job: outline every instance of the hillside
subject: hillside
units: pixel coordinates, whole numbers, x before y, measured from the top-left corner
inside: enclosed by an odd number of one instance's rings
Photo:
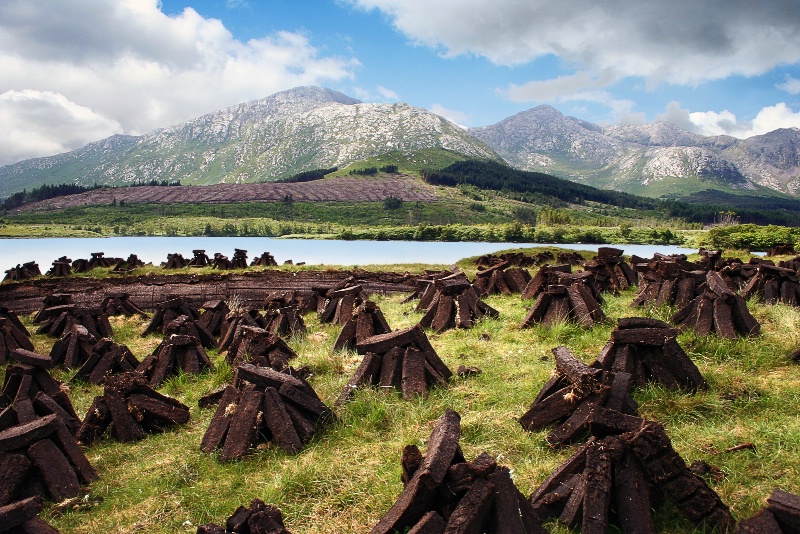
[[[701,136],[664,122],[635,125],[615,125],[603,127],[564,115],[550,106],[539,106],[510,117],[493,125],[470,129],[471,133],[484,141],[513,166],[525,170],[545,172],[590,185],[648,196],[677,198],[711,189],[729,193],[767,195],[786,194],[795,196],[800,188],[800,129],[777,130],[766,135],[740,140],[727,136]]]
[[[469,157],[497,159],[497,155],[483,143],[446,119],[422,109],[403,104],[366,104],[331,90],[313,87],[301,87],[209,114],[188,122],[138,137],[115,136],[70,153],[20,162],[0,168],[0,197],[44,184],[71,183],[86,185],[126,185],[154,180],[180,181],[186,185],[249,183],[276,179],[310,169],[337,167],[392,151],[416,151],[428,149],[444,149]]]

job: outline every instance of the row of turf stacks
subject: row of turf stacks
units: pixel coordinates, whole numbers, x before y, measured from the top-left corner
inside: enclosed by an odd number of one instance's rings
[[[401,461],[404,490],[395,503],[371,530],[371,534],[391,534],[395,532],[407,532],[411,534],[463,533],[515,534],[537,534],[545,532],[531,504],[515,486],[509,469],[498,465],[495,459],[484,452],[472,461],[466,461],[459,444],[461,432],[459,413],[448,409],[437,421],[428,441],[427,451],[424,457],[414,444],[404,448]]]
[[[336,402],[337,407],[351,398],[358,388],[375,386],[383,388],[396,388],[401,390],[403,398],[410,399],[426,396],[429,388],[438,385],[446,385],[453,373],[440,358],[430,343],[421,326],[418,324],[412,327],[366,338],[356,344],[357,352],[364,355],[360,364],[341,392]]]
[[[219,403],[201,443],[200,449],[208,454],[220,448],[219,459],[223,461],[240,459],[260,442],[270,442],[291,454],[298,454],[307,442],[326,424],[334,419],[333,413],[318,396],[311,385],[303,379],[265,367],[242,363],[236,369],[233,384],[226,387],[222,392]]]
[[[112,437],[121,442],[127,442],[143,439],[146,433],[160,432],[170,427],[188,422],[190,414],[188,407],[173,398],[160,394],[150,387],[146,378],[137,372],[128,372],[105,378],[103,395],[95,397],[76,435],[77,439],[86,446],[92,443],[108,429]]]

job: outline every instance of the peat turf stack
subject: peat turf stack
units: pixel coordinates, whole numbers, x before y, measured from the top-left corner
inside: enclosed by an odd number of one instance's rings
[[[228,315],[231,311],[226,302],[222,300],[214,300],[204,302],[201,307],[201,312],[196,322],[216,338],[222,335],[224,326]]]
[[[53,414],[59,418],[70,432],[76,432],[81,422],[76,413],[63,384],[52,377],[47,370],[49,358],[34,353],[22,354],[19,350],[14,353],[26,362],[7,366],[2,393],[0,397],[0,430],[11,425],[29,422],[35,418]]]
[[[756,335],[760,333],[760,325],[748,310],[744,298],[732,292],[717,272],[709,271],[706,277],[706,283],[700,288],[702,293],[680,310],[672,318],[672,322],[680,328],[694,328],[695,333],[699,336],[707,335],[713,332],[722,337],[730,339],[736,339],[738,335]]]
[[[127,442],[143,439],[147,433],[161,432],[176,425],[187,423],[190,416],[189,408],[175,399],[158,393],[149,386],[145,377],[136,372],[129,372],[105,378],[104,395],[95,397],[76,436],[81,443],[89,445],[108,429],[112,437],[121,442]]]
[[[260,441],[271,442],[290,454],[298,454],[303,447],[325,424],[333,419],[334,415],[305,380],[269,368],[246,364],[242,364],[237,367],[234,384],[225,389],[200,446],[202,451],[208,453],[221,449],[218,459],[225,461],[243,458]]]
[[[35,496],[47,496],[55,503],[78,495],[82,484],[87,484],[97,479],[97,473],[90,464],[77,442],[57,415],[52,414],[42,417],[35,417],[28,421],[0,430],[0,506]]]
[[[164,334],[166,326],[178,317],[182,315],[188,316],[192,319],[199,319],[199,312],[195,307],[191,306],[185,297],[174,297],[160,303],[156,307],[156,311],[141,336],[144,337],[152,333],[158,332]]]
[[[118,344],[108,337],[97,342],[92,348],[91,353],[70,381],[82,379],[94,384],[102,384],[108,376],[135,371],[140,363],[127,346]]]
[[[334,344],[333,351],[337,351],[356,348],[357,343],[363,341],[371,336],[390,333],[392,330],[379,307],[374,302],[367,300],[357,307],[344,325]]]
[[[54,276],[59,277],[70,276],[72,273],[72,260],[66,257],[67,256],[63,256],[53,261],[51,269],[46,272],[47,276]]]
[[[517,267],[530,267],[543,264],[548,261],[555,261],[555,256],[549,251],[546,251],[532,255],[529,255],[521,252],[517,253],[488,254],[478,257],[474,262],[477,267],[488,267],[501,262],[507,262],[511,265]]]
[[[336,402],[337,406],[343,404],[352,397],[356,389],[360,387],[378,386],[382,388],[394,387],[401,390],[403,398],[408,399],[426,396],[429,388],[435,385],[446,385],[452,375],[451,371],[441,359],[430,344],[420,324],[409,328],[367,338],[356,344],[357,351],[364,356],[361,363],[340,394]]]
[[[444,278],[452,275],[455,271],[440,271],[426,270],[424,276],[415,280],[414,287],[415,285],[414,291],[401,302],[403,303],[407,303],[421,298],[436,279]],[[430,304],[430,300],[428,300],[427,304],[416,310],[425,309]],[[432,299],[433,294],[431,294],[429,299]]]
[[[135,370],[147,377],[152,387],[158,387],[168,378],[183,372],[187,374],[199,374],[207,369],[212,369],[213,365],[207,355],[199,339],[191,335],[181,334],[171,334],[166,337],[153,352],[142,361]]]
[[[473,282],[473,287],[479,296],[483,296],[497,294],[509,295],[522,293],[532,277],[528,271],[520,267],[511,267],[511,262],[507,260],[492,265],[485,269],[478,271]]]
[[[24,280],[32,278],[36,276],[41,276],[41,272],[39,266],[35,261],[32,261],[21,264],[23,265],[18,264],[14,267],[5,271],[6,275],[3,281],[10,280],[10,281],[17,280]]]
[[[800,305],[800,282],[797,271],[792,269],[779,267],[762,262],[758,265],[756,274],[750,278],[742,290],[741,295],[744,299],[756,298],[765,304],[775,304],[779,302],[793,306]]]
[[[298,356],[280,336],[272,333],[265,329],[243,325],[237,328],[226,355],[226,361],[234,366],[244,363],[260,366],[268,367],[281,372],[289,369],[289,362]]]
[[[4,307],[0,307],[0,365],[5,363],[10,353],[19,348],[25,349],[31,351],[35,350],[33,345],[29,338],[29,333],[16,314],[12,311]]]
[[[189,260],[185,259],[180,253],[168,253],[166,262],[161,264],[162,268],[167,270],[180,269],[187,267],[189,264]]]
[[[98,339],[104,337],[113,337],[113,331],[107,315],[99,308],[82,308],[75,305],[62,305],[44,310],[43,319],[37,329],[37,334],[46,334],[52,337],[61,337],[65,332],[69,332],[76,326],[82,326],[93,336]]]
[[[188,262],[188,266],[193,267],[204,267],[210,264],[210,258],[206,255],[205,250],[201,249],[196,249],[192,251],[194,257]]]
[[[543,267],[529,283],[523,293],[524,299],[535,298],[535,302],[520,324],[521,329],[538,323],[550,325],[563,320],[571,319],[586,327],[590,327],[599,322],[608,320],[600,306],[603,300],[593,283],[593,274],[589,272],[571,273],[568,265],[552,267]]]
[[[281,511],[275,506],[266,504],[257,498],[250,503],[249,507],[240,506],[227,520],[224,527],[213,523],[200,525],[197,530],[197,534],[291,534],[284,525]]]
[[[96,268],[109,268],[114,266],[117,262],[118,258],[107,258],[104,256],[104,252],[93,252],[95,253],[90,253],[91,257],[88,261],[89,270],[92,270]]]
[[[117,274],[127,273],[145,265],[144,261],[140,260],[136,254],[130,254],[126,260],[121,258],[117,260],[110,272]]]
[[[735,522],[729,510],[716,493],[705,481],[690,470],[683,459],[674,449],[661,424],[644,421],[641,427],[621,434],[591,439],[550,475],[530,497],[531,504],[542,519],[557,518],[569,527],[580,526],[583,534],[607,533],[614,519],[622,532],[657,533],[651,510],[662,504],[659,494],[672,502],[679,511],[696,526],[724,533],[733,533]]]
[[[687,261],[684,255],[667,256],[656,254],[652,260],[631,259],[635,269],[641,276],[642,282],[639,286],[639,291],[631,306],[650,306],[673,305],[680,307],[685,306],[701,292],[700,285],[704,282],[706,271],[697,264]]]
[[[631,396],[633,381],[631,374],[623,372],[611,372],[595,366],[588,366],[579,360],[565,347],[558,347],[552,350],[556,363],[556,371],[552,378],[543,386],[527,412],[520,417],[519,422],[526,431],[538,431],[552,425],[557,425],[545,438],[551,446],[563,446],[583,438],[588,432],[594,435],[605,433],[618,433],[629,430],[639,424],[636,414],[638,406]]]
[[[164,331],[164,336],[179,335],[186,335],[196,338],[204,348],[214,348],[218,346],[214,335],[210,332],[198,321],[186,315],[182,315],[177,317],[165,326]]]
[[[238,328],[242,326],[247,326],[255,328],[265,328],[267,323],[260,311],[256,309],[238,312],[232,312],[227,315],[220,329],[220,336],[219,351],[228,350],[233,340]]]
[[[774,490],[767,500],[767,506],[763,508],[754,516],[737,524],[735,534],[794,534],[800,531],[800,496],[781,490]]]
[[[94,347],[98,340],[95,336],[91,335],[87,329],[81,325],[75,324],[69,331],[65,331],[61,337],[54,344],[50,353],[50,357],[53,366],[58,366],[62,365],[67,368],[77,368],[90,358]]]
[[[295,294],[291,292],[279,294],[272,294],[267,297],[264,304],[264,311],[263,316],[266,323],[264,328],[272,333],[286,337],[290,337],[294,335],[304,335],[307,331],[302,317],[299,311]]]
[[[762,263],[770,265],[775,265],[772,261],[753,257],[746,263],[732,259],[717,271],[725,281],[727,286],[733,291],[738,291],[746,286],[749,282],[758,272],[759,267]]]
[[[484,452],[472,461],[466,461],[460,448],[460,415],[448,409],[437,421],[428,441],[428,447],[424,457],[414,444],[403,449],[402,461],[404,490],[395,503],[371,530],[370,534],[390,534],[396,532],[407,532],[415,534],[438,533],[540,534],[545,532],[531,504],[516,487],[507,468],[497,465],[496,460]]]
[[[229,270],[233,268],[233,262],[226,256],[218,252],[214,254],[213,258],[210,263],[211,268],[221,270]]]
[[[319,314],[319,320],[323,323],[335,323],[343,326],[352,315],[354,309],[368,299],[368,295],[363,290],[362,286],[356,284],[343,287],[332,288],[326,292],[322,310]]]
[[[634,386],[642,387],[651,382],[659,384],[667,388],[693,392],[699,389],[706,389],[707,385],[698,368],[676,341],[679,331],[666,323],[655,319],[643,318],[622,318],[598,357],[598,362],[605,370],[628,373],[633,377]]]
[[[432,286],[420,300],[419,308],[428,300],[427,296],[431,291],[435,292],[419,324],[424,328],[431,328],[434,332],[439,333],[451,328],[471,328],[475,322],[486,316],[498,318],[499,312],[482,301],[464,274],[459,272],[447,277],[435,280]]]
[[[254,258],[250,265],[253,266],[260,266],[269,267],[278,266],[277,262],[273,255],[269,252],[264,251],[260,256]]]
[[[583,263],[584,270],[594,274],[594,284],[602,291],[617,294],[620,290],[624,290],[630,287],[638,284],[638,275],[623,258],[623,250],[610,247],[599,247],[597,255],[590,261]]]
[[[109,317],[113,316],[122,315],[126,317],[131,317],[135,315],[139,315],[143,318],[147,316],[146,312],[132,301],[128,293],[120,292],[106,295],[100,305],[100,309]]]
[[[58,531],[42,520],[38,516],[43,506],[42,498],[35,496],[4,504],[0,503],[0,532],[8,534],[58,534]]]

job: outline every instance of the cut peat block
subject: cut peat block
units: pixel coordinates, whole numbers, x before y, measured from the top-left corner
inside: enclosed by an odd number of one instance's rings
[[[144,337],[152,333],[165,333],[167,325],[181,315],[185,315],[195,320],[199,318],[199,311],[188,303],[185,297],[173,297],[156,305],[156,311],[141,336]]]
[[[173,334],[165,338],[153,352],[140,363],[136,370],[147,378],[152,387],[159,387],[166,379],[176,375],[181,371],[187,374],[199,374],[204,370],[214,368],[199,340],[195,337],[189,335]]]
[[[16,424],[26,423],[38,417],[54,414],[59,418],[70,432],[76,432],[81,423],[63,384],[52,377],[45,367],[33,365],[29,363],[20,363],[7,366],[4,381],[3,391],[0,395],[0,429]]]
[[[483,296],[495,294],[511,295],[512,294],[521,294],[532,277],[526,269],[519,267],[511,267],[511,262],[508,260],[496,263],[485,269],[478,271],[473,282],[473,288],[479,296]]]
[[[745,299],[755,298],[766,304],[775,304],[779,302],[793,306],[800,306],[800,281],[796,270],[770,265],[764,262],[758,265],[756,274],[748,280],[741,292],[741,296]]]
[[[436,280],[421,299],[418,309],[429,300],[428,295],[433,292],[432,297],[419,324],[424,328],[431,328],[434,332],[439,333],[451,328],[471,328],[475,322],[486,316],[495,318],[499,316],[499,312],[481,300],[473,287],[463,273],[456,273],[447,277]]]
[[[41,497],[35,496],[0,506],[0,532],[8,534],[58,534],[58,531],[42,520],[38,518],[38,514],[41,510],[43,505]]]
[[[303,447],[325,424],[334,419],[334,415],[304,379],[266,367],[261,367],[250,364],[240,364],[236,370],[234,384],[224,390],[214,415],[201,442],[201,451],[209,453],[221,448],[219,459],[225,461],[243,458],[260,441],[272,442],[289,454],[298,454]]]
[[[355,349],[358,342],[375,335],[391,333],[391,329],[378,305],[371,301],[367,300],[357,307],[344,325],[334,344],[333,351],[337,351],[349,349]]]
[[[634,386],[642,387],[651,382],[659,384],[670,389],[680,389],[691,392],[701,389],[706,389],[707,385],[698,368],[676,341],[678,330],[661,321],[654,319],[632,317],[619,319],[617,328],[611,333],[611,338],[602,350],[597,361],[605,370],[629,373],[633,378]]]
[[[547,442],[554,447],[563,446],[585,437],[587,432],[594,435],[619,433],[630,430],[640,424],[636,415],[638,406],[631,396],[633,381],[631,373],[607,371],[595,365],[588,366],[579,360],[565,347],[558,347],[552,350],[556,361],[556,372],[540,391],[528,410],[519,419],[521,426],[527,431],[538,431],[552,425],[557,425],[546,437]]]
[[[401,462],[403,475],[404,490],[395,503],[371,530],[370,534],[392,534],[396,532],[433,533],[542,534],[546,532],[531,504],[516,487],[507,468],[497,465],[496,460],[484,452],[472,461],[466,461],[460,447],[460,415],[448,409],[437,421],[428,441],[428,447],[424,457],[415,445],[407,446],[403,451]]]
[[[269,367],[278,371],[283,371],[289,368],[289,362],[298,356],[280,336],[271,333],[265,329],[243,325],[238,327],[226,354],[226,361],[233,366],[243,363],[248,363],[259,366]]]
[[[708,335],[713,332],[722,337],[730,339],[736,339],[738,335],[758,335],[760,331],[760,324],[750,313],[743,297],[735,294],[729,289],[719,274],[713,271],[709,271],[706,276],[706,282],[700,295],[696,297],[672,317],[672,322],[681,329],[692,328],[698,336]]]
[[[616,294],[621,290],[637,285],[638,281],[638,275],[627,262],[623,259],[623,250],[610,247],[600,247],[596,256],[590,261],[582,263],[584,270],[590,272],[594,275],[594,284],[602,291]]]
[[[13,502],[36,496],[46,496],[56,503],[78,495],[82,484],[87,484],[97,479],[97,473],[90,464],[77,442],[56,414],[50,414],[0,430],[0,506],[5,506]]]
[[[640,428],[617,435],[610,435],[601,439],[593,437],[549,476],[530,497],[531,504],[542,519],[556,518],[570,528],[580,525],[583,533],[607,533],[613,521],[622,532],[657,533],[651,510],[660,507],[659,493],[674,504],[679,511],[697,527],[712,529],[722,533],[733,533],[735,522],[728,508],[702,478],[694,474],[675,450],[661,424],[645,421]]]
[[[357,351],[365,357],[338,397],[336,405],[341,405],[351,398],[357,388],[376,386],[383,388],[395,387],[401,390],[403,398],[410,399],[427,395],[428,388],[438,385],[446,385],[452,376],[452,372],[437,355],[419,324],[409,328],[366,338],[356,345]]]
[[[114,316],[121,315],[129,317],[136,315],[143,317],[147,316],[146,312],[137,305],[131,301],[129,293],[112,293],[105,296],[100,305],[100,309],[109,317]]]
[[[520,324],[521,329],[537,324],[550,325],[560,321],[572,320],[585,327],[592,327],[598,322],[603,322],[608,319],[600,306],[603,301],[592,281],[594,275],[588,272],[572,274],[568,271],[569,265],[541,269],[528,285],[523,293],[523,298],[536,298],[535,302]]]
[[[753,517],[740,522],[737,526],[735,532],[737,534],[794,534],[800,531],[800,496],[781,490],[774,490],[767,500],[767,506],[763,508]]]
[[[319,320],[323,323],[335,323],[343,326],[352,315],[354,309],[367,300],[368,296],[363,290],[362,285],[350,285],[340,288],[336,287],[331,289],[326,292],[322,310],[319,314]]]
[[[285,527],[281,511],[277,507],[266,504],[257,498],[250,503],[249,507],[239,506],[235,512],[228,518],[224,526],[212,523],[199,526],[196,534],[291,534]]]
[[[94,384],[102,384],[108,376],[137,370],[140,363],[127,346],[118,344],[108,338],[104,338],[95,344],[90,355],[70,381],[82,379]]]
[[[35,351],[34,346],[29,338],[29,334],[27,330],[14,313],[4,308],[0,308],[0,365],[5,364],[8,358],[13,351],[20,348],[30,351]]]
[[[72,273],[72,260],[66,257],[67,256],[63,256],[58,259],[53,261],[51,269],[46,272],[47,276],[52,276],[59,277],[70,276]]]
[[[175,399],[158,393],[149,386],[146,378],[137,372],[128,372],[107,377],[104,383],[104,392],[102,396],[95,397],[76,436],[81,443],[88,445],[93,442],[107,430],[119,442],[129,442],[144,438],[147,433],[161,432],[176,425],[187,423],[190,416],[189,408]]]

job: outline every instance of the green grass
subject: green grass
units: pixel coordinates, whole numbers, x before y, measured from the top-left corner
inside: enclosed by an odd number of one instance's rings
[[[462,364],[484,370],[477,378],[454,378],[448,388],[434,389],[426,400],[404,401],[396,391],[363,390],[337,412],[338,422],[317,436],[300,454],[291,457],[272,445],[262,445],[240,462],[224,463],[198,449],[214,409],[197,409],[197,398],[231,378],[231,370],[214,350],[210,352],[217,370],[196,377],[182,376],[170,380],[160,389],[191,406],[191,421],[183,427],[130,444],[120,444],[106,437],[85,450],[101,477],[88,488],[90,506],[59,514],[47,509],[42,516],[64,533],[125,532],[194,532],[198,523],[223,522],[239,506],[256,497],[279,506],[292,533],[367,533],[401,493],[400,454],[403,446],[413,443],[424,449],[434,421],[448,407],[462,414],[462,449],[469,460],[484,450],[512,469],[516,484],[527,496],[574,448],[552,450],[544,440],[547,430],[528,434],[517,422],[555,367],[550,349],[563,343],[586,362],[592,361],[609,338],[613,322],[587,329],[571,324],[521,329],[517,326],[532,302],[515,297],[491,296],[485,300],[501,312],[500,318],[480,321],[475,328],[428,335],[434,347],[451,370]],[[763,334],[757,338],[732,341],[683,333],[678,339],[710,383],[710,389],[690,396],[650,386],[634,393],[642,416],[664,423],[676,449],[689,462],[702,459],[720,468],[725,476],[720,482],[708,481],[739,519],[753,515],[774,488],[800,491],[800,372],[786,357],[800,342],[800,311],[784,306],[750,304],[755,316],[762,322]],[[289,340],[300,357],[293,365],[308,365],[313,372],[310,382],[325,401],[331,405],[361,359],[353,352],[330,354],[340,328],[322,323],[312,314],[305,317],[309,335]],[[146,323],[138,319],[111,319],[118,343],[126,343],[141,360],[160,342],[158,336],[138,337]],[[402,304],[403,295],[374,297],[394,329],[414,325],[422,315],[414,312],[415,302]],[[603,308],[610,317],[641,315],[666,318],[670,309],[630,309],[633,289],[617,297],[609,296]],[[661,532],[682,533],[694,530],[670,507],[657,511],[656,520]],[[73,384],[70,395],[79,414],[83,415],[100,388],[85,384]],[[54,340],[34,335],[36,350],[47,354]],[[754,442],[756,451],[721,452],[743,442]],[[58,379],[68,379],[70,372],[54,371]],[[567,531],[551,523],[554,533]]]

